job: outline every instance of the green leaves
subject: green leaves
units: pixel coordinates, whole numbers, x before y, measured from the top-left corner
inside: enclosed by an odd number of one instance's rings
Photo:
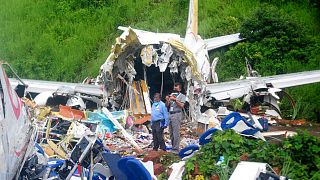
[[[185,165],[186,171],[193,171],[194,169],[194,164],[192,160],[193,159],[189,159],[189,161],[187,161]]]
[[[320,154],[320,141],[315,137],[305,132],[301,133],[300,131],[299,135],[289,138],[284,141],[284,150],[291,154],[292,160],[302,165],[308,165],[303,167],[298,167],[302,170],[307,172],[305,173],[308,174],[308,177],[312,177],[312,175],[319,171],[320,171],[320,160],[319,162]],[[302,175],[299,169],[299,173],[295,176],[300,177],[304,176],[304,172]]]
[[[246,40],[227,51],[224,56],[220,55],[221,60],[218,65],[217,72],[219,76],[219,80],[226,81],[237,79],[241,76],[247,76],[245,61],[246,57],[253,69],[257,71],[261,76],[266,76],[319,69],[320,65],[320,60],[319,56],[320,52],[320,38],[319,33],[315,34],[312,31],[319,31],[319,25],[311,23],[313,8],[305,6],[301,4],[309,4],[304,1],[297,3],[290,3],[286,1],[286,3],[277,5],[263,4],[251,12],[241,24],[240,29],[240,35]],[[311,88],[307,88],[307,85],[297,89],[296,87],[289,91],[294,92],[292,98],[301,101],[299,111],[293,112],[292,108],[286,100],[282,104],[282,108],[285,118],[289,118],[293,113],[293,118],[300,118],[313,120],[317,118],[315,112],[319,112],[320,102],[316,91]],[[318,84],[311,87],[318,89]],[[301,94],[308,94],[302,97]]]
[[[186,161],[186,166],[185,177],[192,177],[198,174],[204,175],[205,179],[218,174],[220,178],[227,179],[231,174],[240,160],[259,162],[264,162],[269,164],[273,167],[278,167],[281,171],[281,175],[285,175],[290,178],[299,179],[311,179],[309,178],[319,177],[320,165],[320,142],[317,138],[306,133],[300,133],[297,135],[276,144],[270,144],[270,143],[255,139],[249,139],[239,135],[232,130],[225,131],[217,131],[212,138],[213,141],[201,147],[200,151],[194,156]],[[218,166],[216,164],[220,156],[224,156],[224,162]],[[197,164],[198,168],[197,172],[194,171],[195,164]]]

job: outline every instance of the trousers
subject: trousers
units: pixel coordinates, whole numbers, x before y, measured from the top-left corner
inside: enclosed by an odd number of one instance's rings
[[[183,115],[181,111],[180,113],[170,114],[169,117],[170,122],[169,123],[169,127],[170,137],[172,145],[172,150],[179,151],[180,141],[180,131],[181,121],[183,117]]]
[[[152,122],[151,129],[152,127],[152,132],[154,145],[153,149],[157,151],[160,146],[160,149],[165,150],[166,150],[166,148],[163,135],[163,128],[161,128],[160,124],[160,120],[154,122]]]

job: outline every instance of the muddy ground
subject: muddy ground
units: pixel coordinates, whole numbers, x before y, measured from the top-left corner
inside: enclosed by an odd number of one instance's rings
[[[319,139],[320,137],[320,124],[316,123],[314,123],[306,122],[305,124],[301,125],[284,125],[286,124],[280,125],[272,125],[274,126],[269,125],[269,132],[274,131],[295,131],[293,132],[306,131],[310,133],[310,134],[318,137]]]

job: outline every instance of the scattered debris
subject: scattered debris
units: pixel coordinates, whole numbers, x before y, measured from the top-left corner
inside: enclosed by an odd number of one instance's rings
[[[119,179],[148,179],[164,176],[170,179],[180,179],[185,175],[189,178],[216,178],[221,175],[228,176],[241,158],[250,160],[254,154],[258,160],[267,161],[259,156],[260,151],[253,151],[265,145],[266,137],[283,135],[287,138],[296,133],[291,131],[271,132],[268,125],[275,119],[278,124],[305,125],[305,121],[289,121],[281,120],[278,102],[282,88],[311,83],[319,81],[319,71],[265,77],[261,77],[248,66],[250,76],[247,80],[213,84],[209,82],[219,82],[215,71],[218,58],[210,65],[208,51],[226,45],[241,41],[239,34],[235,34],[204,40],[198,35],[197,22],[198,3],[191,0],[190,3],[186,37],[181,39],[180,35],[168,33],[155,33],[130,28],[118,27],[124,32],[117,39],[106,61],[101,67],[100,73],[96,79],[87,78],[82,84],[30,80],[22,81],[13,70],[18,80],[9,79],[17,90],[17,94],[11,86],[1,63],[0,74],[1,85],[0,94],[0,161],[5,163],[0,164],[0,179],[66,179],[77,178],[100,179],[112,177]],[[170,153],[171,143],[166,142],[168,152],[150,152],[152,145],[152,138],[149,126],[151,110],[151,96],[156,92],[160,92],[162,96],[169,94],[175,82],[182,82],[188,100],[188,110],[186,114],[186,121],[181,129],[181,151],[177,154]],[[243,98],[243,111],[239,113],[227,108],[227,103],[236,98]],[[246,163],[239,164],[239,168],[251,166],[251,173],[265,173],[266,162],[258,164]],[[213,138],[217,144],[208,147]],[[168,133],[165,131],[165,139],[169,140]],[[218,152],[209,148],[219,148]],[[248,140],[247,136],[257,138]],[[317,168],[311,167],[310,172]],[[220,138],[214,135],[220,133]],[[319,151],[315,148],[309,151]],[[167,172],[170,166],[171,173]],[[231,151],[235,154],[225,153]]]

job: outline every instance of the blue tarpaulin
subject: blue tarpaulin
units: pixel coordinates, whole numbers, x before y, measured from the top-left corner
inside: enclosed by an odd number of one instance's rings
[[[104,113],[100,112],[88,112],[88,118],[87,120],[91,122],[98,122],[99,124],[97,128],[97,133],[101,133],[103,134],[109,132],[113,132],[117,130],[116,126],[112,123],[112,122]],[[126,116],[126,111],[122,110],[124,111],[117,111],[111,112],[111,113],[115,119],[117,119],[119,122],[122,118],[123,120]]]

